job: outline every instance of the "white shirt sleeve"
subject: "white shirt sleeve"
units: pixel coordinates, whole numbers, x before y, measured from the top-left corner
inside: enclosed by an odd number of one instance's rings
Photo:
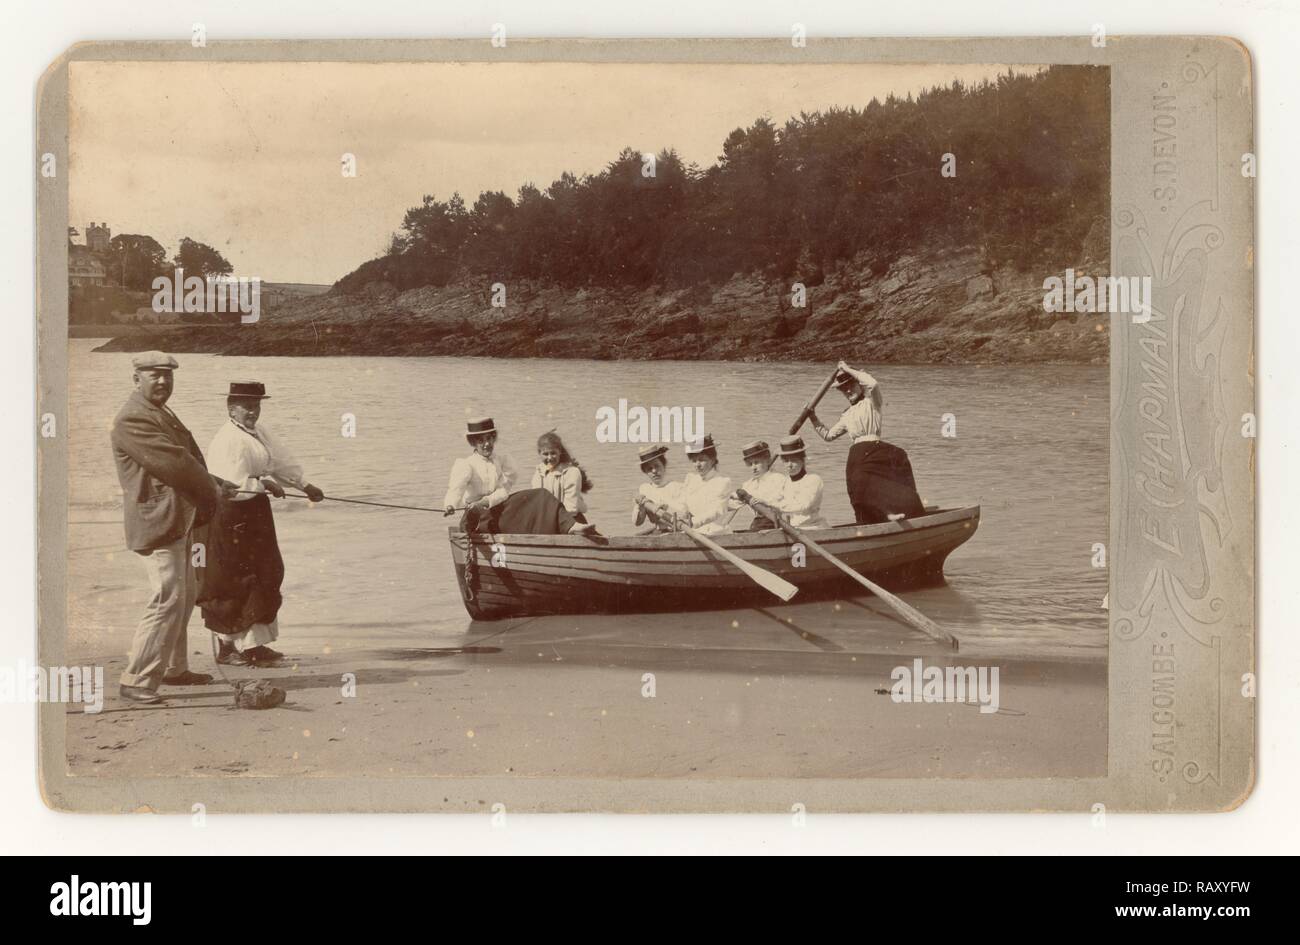
[[[877,382],[872,375],[864,371],[857,370],[850,367],[846,371],[857,380],[869,392],[873,390],[877,387]]]
[[[781,473],[769,472],[760,481],[757,490],[752,493],[756,498],[770,505],[778,506],[789,483],[788,477]]]
[[[444,501],[444,507],[458,508],[462,506],[464,496],[472,475],[472,470],[467,459],[458,457],[453,464],[449,477],[449,485]]]
[[[538,465],[533,474],[531,484],[532,488],[536,489],[544,487],[544,477],[542,467]]]
[[[509,496],[512,487],[517,478],[515,468],[508,456],[503,454],[498,457],[498,485],[487,497],[488,507],[494,507],[505,501]]]
[[[239,430],[228,420],[214,437],[205,458],[209,473],[235,484],[241,492],[265,492],[260,480],[261,471],[256,465],[256,458],[252,450],[254,443],[253,437]]]
[[[679,515],[686,513],[685,488],[684,483],[680,481],[672,481],[665,486],[662,498],[663,503],[673,512]]]
[[[819,511],[823,496],[824,484],[820,476],[809,473],[797,482],[792,481],[784,491],[780,507],[783,512],[793,515],[813,515]]]
[[[562,495],[561,500],[566,510],[575,515],[583,511],[581,499],[582,472],[576,467],[570,466],[564,472],[561,478]]]
[[[259,424],[257,428],[261,433],[263,441],[270,455],[270,467],[269,474],[282,485],[290,486],[300,489],[304,487],[307,481],[304,477],[302,466],[288,449],[270,429]]]
[[[720,476],[697,484],[690,503],[691,516],[697,527],[718,522],[726,516],[728,511],[727,499],[732,491],[729,478]]]

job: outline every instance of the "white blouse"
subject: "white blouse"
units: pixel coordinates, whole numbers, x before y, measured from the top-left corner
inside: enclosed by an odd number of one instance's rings
[[[455,460],[449,478],[449,485],[444,501],[444,507],[462,508],[482,498],[487,497],[489,507],[494,507],[507,499],[516,478],[515,467],[508,457],[495,453],[489,461],[476,452]]]
[[[820,511],[824,488],[823,480],[818,474],[805,473],[799,480],[789,479],[778,507],[786,516],[790,524],[798,528],[820,529],[831,527]]]
[[[680,514],[684,514],[686,510],[683,492],[684,488],[683,483],[679,481],[666,482],[660,486],[647,481],[641,485],[637,494],[646,498],[655,506],[663,505],[668,507],[670,511]],[[640,506],[635,501],[633,506]]]
[[[788,476],[774,470],[769,470],[760,475],[749,479],[740,487],[750,494],[753,498],[778,508],[785,488],[789,482]],[[739,508],[746,504],[737,499],[731,499],[729,508]]]
[[[855,443],[880,440],[882,425],[882,395],[878,384],[872,376],[865,372],[850,370],[849,372],[865,387],[866,395],[856,404],[852,405],[842,413],[839,419],[827,432],[826,437],[833,437],[839,434],[848,434]]]
[[[571,514],[585,514],[587,507],[581,488],[583,479],[581,470],[575,465],[567,465],[548,470],[545,464],[538,464],[532,478],[532,488],[544,488],[560,501]]]
[[[722,476],[713,468],[704,476],[694,472],[688,474],[683,486],[685,507],[691,516],[695,528],[703,534],[715,534],[727,531],[722,519],[729,517],[728,499],[732,491],[730,478]]]
[[[241,426],[231,419],[218,430],[205,455],[209,473],[236,484],[241,492],[232,498],[237,502],[254,498],[244,492],[266,492],[260,478],[269,476],[282,485],[302,489],[307,483],[302,466],[266,425],[260,422],[252,429]]]

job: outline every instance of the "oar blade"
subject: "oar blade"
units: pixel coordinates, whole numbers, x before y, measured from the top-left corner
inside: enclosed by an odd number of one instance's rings
[[[837,568],[893,608],[898,615],[917,629],[955,649],[959,649],[959,641],[955,636],[942,629],[938,624],[898,597],[856,571],[802,532],[791,525],[776,511],[748,497],[745,501],[759,513],[769,516],[775,515],[778,525],[789,535],[825,558]]]
[[[747,561],[694,529],[686,528],[685,532],[700,545],[725,559],[756,583],[783,601],[788,601],[798,592],[798,587],[777,575]]]
[[[798,591],[798,587],[777,575],[755,567],[749,575],[767,590],[787,603]]]

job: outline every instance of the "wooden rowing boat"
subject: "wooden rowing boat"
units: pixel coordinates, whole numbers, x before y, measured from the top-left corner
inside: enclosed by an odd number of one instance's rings
[[[574,535],[468,535],[455,526],[448,531],[461,596],[470,615],[476,619],[571,613],[623,613],[709,609],[736,606],[773,599],[737,568],[683,534],[591,538]],[[973,535],[979,524],[980,506],[933,510],[915,518],[875,525],[844,525],[813,531],[817,542],[858,572],[891,591],[943,582],[943,564],[950,553]],[[799,553],[794,541],[778,530],[712,535],[717,544],[800,587],[797,600],[863,592],[852,580],[819,555]]]

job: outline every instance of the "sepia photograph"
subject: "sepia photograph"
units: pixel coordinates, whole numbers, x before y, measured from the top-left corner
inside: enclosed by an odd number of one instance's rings
[[[59,931],[190,930],[208,902],[268,934],[340,933],[340,911],[318,906],[323,889],[376,905],[379,930],[431,900],[423,874],[380,856],[852,856],[890,860],[878,890],[891,909],[1092,926],[1171,918],[1240,928],[1285,889],[1255,857],[1296,851],[1300,642],[1287,620],[1300,604],[1295,512],[1279,497],[1294,477],[1295,320],[1288,317],[1291,185],[1284,163],[1300,127],[1286,120],[1300,10],[1242,0],[1091,4],[711,4],[659,8],[530,0],[432,5],[400,0],[210,4],[45,2],[3,8],[12,226],[0,230],[14,307],[1,351],[4,416],[31,423],[1,475],[0,596],[11,632],[0,634],[0,852],[33,858],[14,886],[12,911]],[[1089,857],[1087,873],[1008,861]]]
[[[65,774],[74,779],[214,778],[1069,779],[1105,777],[1108,763],[1108,541],[1112,319],[1151,319],[1151,279],[1111,277],[1111,68],[1038,63],[214,62],[112,60],[68,64],[66,651],[89,706],[66,716]]]

